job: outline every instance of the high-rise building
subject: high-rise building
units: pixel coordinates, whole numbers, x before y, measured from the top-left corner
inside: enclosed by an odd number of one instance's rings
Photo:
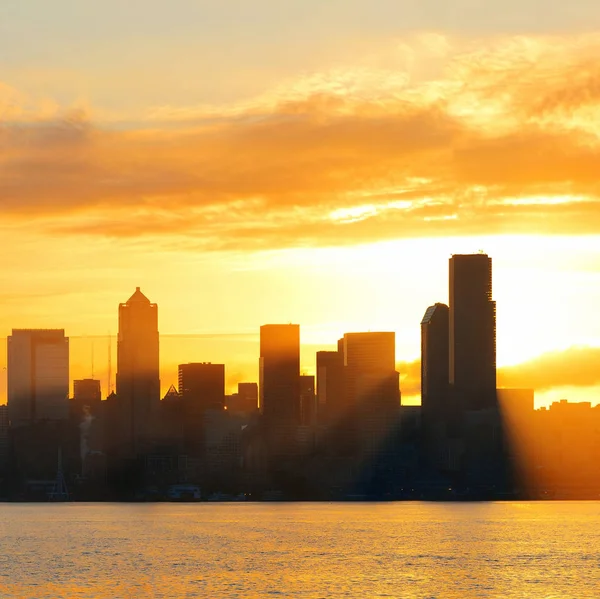
[[[64,334],[64,330],[52,329],[14,329],[7,340],[8,370],[7,374],[8,390],[8,410],[11,426],[16,427],[44,420],[64,420],[68,418],[69,410],[69,340]]]
[[[343,341],[344,362],[345,366],[359,370],[364,373],[369,372],[395,371],[395,332],[360,332],[358,333],[345,333]]]
[[[496,407],[496,306],[492,298],[492,260],[487,254],[453,255],[449,263],[449,382],[467,410],[475,410]]]
[[[259,385],[260,403],[260,410],[264,417],[270,421],[290,424],[299,423],[300,413],[300,326],[295,324],[273,325],[261,325],[260,332],[260,381]]]
[[[346,416],[347,411],[347,407],[345,399],[344,376],[344,362],[343,351],[319,351],[316,355],[316,359],[317,403],[317,410],[319,422],[327,421],[330,425],[340,421]]]
[[[397,421],[400,405],[399,374],[395,368],[395,332],[364,332],[362,333],[348,333],[344,335],[345,392],[349,410],[354,413],[355,423],[360,452],[372,455],[377,454],[386,444],[387,437]]]
[[[181,421],[184,438],[185,451],[189,456],[198,457],[204,454],[206,447],[205,415],[209,411],[223,412],[225,407],[225,368],[224,364],[202,363],[180,364],[178,370],[179,394],[181,401]]]
[[[223,410],[225,401],[225,368],[224,364],[202,363],[179,364],[178,371],[178,378],[179,394],[182,398],[185,412],[190,414],[203,411],[207,409]]]
[[[101,401],[101,385],[99,380],[95,379],[83,379],[74,381],[74,400],[81,402],[88,402],[91,404],[95,404]]]
[[[9,447],[9,430],[8,405],[0,405],[0,476],[6,473],[7,465],[8,467]]]
[[[437,302],[435,305],[428,307],[421,322],[421,403],[424,422],[428,422],[437,417],[444,417],[448,400],[449,374],[449,309],[447,305]]]
[[[135,453],[139,450],[139,443],[149,432],[153,416],[160,403],[159,352],[158,309],[137,287],[135,292],[127,302],[119,305],[119,329],[117,351],[116,391],[125,427],[125,441]]]
[[[302,425],[312,425],[316,424],[316,417],[317,411],[316,406],[315,383],[315,377],[311,375],[300,375],[300,421]]]
[[[83,379],[79,380],[75,380],[73,386],[73,398],[70,403],[71,415],[77,422],[84,416],[89,414],[96,415],[100,412],[101,400],[101,388],[100,381],[95,379]]]

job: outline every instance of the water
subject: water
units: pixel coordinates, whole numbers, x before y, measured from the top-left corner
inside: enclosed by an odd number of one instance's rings
[[[0,598],[70,599],[139,598],[250,598],[277,597],[369,599],[374,598],[464,599],[473,597],[583,599],[600,597],[600,502],[581,502],[440,504],[404,503],[288,504],[0,504]]]

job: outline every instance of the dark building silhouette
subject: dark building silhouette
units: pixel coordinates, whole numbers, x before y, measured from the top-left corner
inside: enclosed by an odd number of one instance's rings
[[[74,380],[74,391],[73,400],[84,402],[89,402],[91,405],[101,401],[101,385],[99,380],[93,379]]]
[[[204,454],[205,446],[204,421],[207,410],[223,412],[225,407],[225,368],[224,364],[200,363],[179,364],[179,395],[181,399],[181,413],[185,451],[188,455],[199,457]]]
[[[120,416],[126,442],[135,454],[139,451],[144,440],[149,435],[153,417],[159,405],[160,399],[159,355],[158,309],[156,304],[151,303],[138,287],[127,302],[119,305],[119,328],[117,354],[116,392],[120,406]]]
[[[400,405],[399,375],[395,368],[395,332],[363,332],[344,334],[345,391],[349,407],[354,414],[357,437],[357,449],[361,454],[376,455],[386,444],[386,439],[395,425],[398,417]]]
[[[344,360],[343,351],[319,351],[316,355],[317,408],[319,422],[334,424],[342,420],[347,413],[348,409],[345,399],[344,374]]]
[[[208,409],[223,410],[225,403],[225,368],[224,364],[202,363],[179,364],[178,371],[178,388],[179,394],[182,398],[186,413],[190,414]]]
[[[94,438],[92,444],[95,450],[102,447],[102,424],[100,420],[103,415],[102,411],[101,388],[100,381],[95,379],[74,380],[74,390],[73,397],[70,402],[70,417],[73,423],[81,427],[87,427],[86,432],[86,436]]]
[[[439,472],[446,472],[450,469],[451,435],[456,436],[460,431],[457,426],[461,418],[461,413],[452,412],[452,403],[449,394],[449,307],[439,302],[427,308],[421,323],[421,418],[424,455],[429,465]]]
[[[315,388],[315,377],[310,375],[300,375],[300,424],[305,425],[312,425],[316,423],[317,410]]]
[[[496,407],[496,306],[492,298],[492,260],[487,254],[453,255],[449,262],[449,382],[452,386],[457,398],[466,410],[475,410]]]
[[[0,405],[0,480],[4,477],[7,471],[9,452],[9,430],[8,405]],[[0,484],[0,490],[2,490],[2,486]]]
[[[248,382],[246,383],[238,383],[238,391],[231,395],[226,396],[226,407],[229,412],[235,414],[244,414],[249,416],[258,412],[258,384],[256,383]]]
[[[62,329],[14,329],[7,339],[7,352],[8,364],[7,371],[9,420],[12,428],[46,420],[67,420],[69,413],[69,340]]]
[[[436,416],[441,417],[445,412],[448,395],[449,373],[449,309],[447,305],[437,302],[435,305],[428,307],[421,322],[421,404],[424,421],[433,421]]]
[[[71,411],[75,410],[76,414],[83,414],[86,407],[91,414],[96,414],[100,411],[101,401],[101,385],[99,380],[93,379],[74,380],[74,389],[73,398],[71,402]]]
[[[299,423],[300,413],[300,325],[288,324],[286,325],[263,325],[260,329],[260,382],[259,389],[261,414],[269,421],[274,421],[284,423]]]
[[[258,384],[254,382],[238,383],[238,396],[239,406],[238,411],[251,413],[258,411]]]

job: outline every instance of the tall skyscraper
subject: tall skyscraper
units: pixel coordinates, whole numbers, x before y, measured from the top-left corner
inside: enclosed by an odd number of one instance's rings
[[[179,395],[181,399],[181,423],[183,427],[184,443],[186,453],[193,457],[198,457],[203,454],[206,448],[206,420],[208,411],[223,412],[225,407],[225,368],[224,364],[202,363],[180,364],[178,368]]]
[[[435,305],[428,307],[421,322],[421,402],[424,421],[430,421],[434,418],[444,416],[448,402],[449,372],[449,308],[446,304],[436,303]]]
[[[316,406],[315,383],[315,377],[311,375],[300,375],[300,421],[302,425],[312,425],[316,424],[316,417],[317,413]]]
[[[487,254],[453,255],[449,263],[449,381],[455,391],[461,398],[466,409],[477,410],[496,406],[496,306],[492,298],[492,260]]]
[[[348,333],[344,335],[345,392],[350,412],[354,412],[355,423],[360,452],[372,455],[377,454],[384,446],[391,429],[395,424],[399,414],[400,404],[399,375],[395,368],[395,332],[364,332],[362,333]]]
[[[69,340],[64,334],[64,330],[45,329],[15,329],[7,340],[8,370],[7,374],[8,390],[8,413],[12,428],[44,420],[66,420],[69,414]]]
[[[260,326],[260,379],[259,383],[260,409],[264,417],[269,420],[288,424],[299,423],[300,413],[300,326],[295,324],[279,325],[274,324]]]
[[[316,354],[317,408],[318,418],[319,422],[327,422],[332,425],[340,421],[347,414],[347,406],[345,401],[344,374],[344,362],[343,351],[320,351]]]
[[[200,412],[209,409],[223,410],[225,401],[225,368],[224,364],[202,363],[179,364],[178,370],[179,394],[182,398],[185,412],[190,414]]]
[[[137,287],[135,292],[127,302],[119,305],[119,329],[117,351],[117,363],[116,390],[122,417],[125,421],[124,440],[134,452],[138,452],[140,440],[148,434],[154,412],[160,403],[158,308]]]
[[[0,405],[0,476],[3,476],[6,472],[8,464],[9,452],[9,430],[8,405]]]

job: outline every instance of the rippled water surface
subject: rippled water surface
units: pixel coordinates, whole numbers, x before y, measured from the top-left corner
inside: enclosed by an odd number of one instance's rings
[[[583,599],[600,597],[600,503],[551,502],[545,503],[487,503],[459,504],[409,503],[283,504],[86,504],[36,505],[0,504],[0,598],[129,598],[254,597],[351,598],[464,598],[475,597]]]

